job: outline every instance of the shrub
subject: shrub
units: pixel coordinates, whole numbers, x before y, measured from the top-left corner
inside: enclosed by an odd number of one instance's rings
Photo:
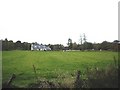
[[[91,88],[118,88],[118,68],[112,65],[108,65],[110,66],[106,67],[106,69],[100,69],[96,68],[87,70],[86,74],[87,80],[85,81],[88,87]]]

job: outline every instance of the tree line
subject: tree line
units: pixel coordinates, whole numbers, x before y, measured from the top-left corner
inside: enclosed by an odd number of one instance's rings
[[[72,42],[72,39],[69,38],[68,41],[67,45],[69,45],[65,47],[64,45],[60,44],[48,44],[47,47],[48,45],[51,49],[52,50],[83,50],[81,51],[88,50],[107,50],[116,51],[120,51],[120,43],[119,43],[120,41],[116,40],[115,40],[112,42],[104,41],[101,43],[95,43],[87,42],[86,38],[84,36],[84,38],[79,40],[81,40],[80,42],[82,43],[78,44],[76,42]],[[31,50],[31,44],[33,43],[23,42],[23,43],[20,41],[13,42],[12,40],[8,40],[7,38],[4,40],[2,40],[2,49],[3,51],[16,50]]]
[[[80,43],[78,44],[77,45],[75,41],[73,44],[72,39],[69,38],[68,41],[67,45],[68,43],[68,49],[75,50],[83,50],[81,51],[88,50],[107,50],[116,51],[120,51],[120,41],[119,40],[115,40],[112,42],[104,41],[101,43],[92,43],[87,41],[85,33],[82,35],[84,36],[80,35],[80,41],[79,39]]]
[[[30,50],[31,49],[30,46],[31,48],[31,43],[25,42],[22,43],[21,41],[13,42],[12,40],[8,40],[7,38],[4,40],[2,40],[2,50],[8,51],[9,50]]]
[[[68,49],[73,50],[83,50],[81,51],[88,50],[107,50],[116,51],[120,51],[120,42],[119,44],[120,41],[116,40],[115,40],[112,42],[104,41],[101,43],[93,43],[85,41],[84,43],[80,44],[76,44],[76,42],[72,43],[72,38],[70,43],[69,41],[70,41],[68,38]]]

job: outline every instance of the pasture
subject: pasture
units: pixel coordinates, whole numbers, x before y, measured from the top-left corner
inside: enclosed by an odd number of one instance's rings
[[[26,87],[31,83],[36,82],[35,74],[33,69],[33,65],[35,66],[38,79],[43,80],[49,80],[55,82],[61,82],[68,83],[73,80],[74,80],[75,77],[74,76],[77,70],[81,70],[81,71],[84,75],[86,68],[95,68],[93,67],[103,68],[103,69],[108,65],[112,63],[114,63],[113,57],[116,56],[114,57],[118,58],[118,54],[117,52],[107,51],[83,51],[85,52],[77,51],[70,51],[66,52],[60,51],[20,51],[17,50],[13,51],[3,51],[2,56],[2,60],[3,78],[3,82],[6,82],[14,72],[16,74],[16,78],[13,83],[17,86],[22,87]]]

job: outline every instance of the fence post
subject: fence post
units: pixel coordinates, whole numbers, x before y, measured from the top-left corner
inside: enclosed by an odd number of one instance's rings
[[[75,88],[82,88],[82,83],[80,75],[82,73],[79,71],[78,70],[77,75],[75,82]]]
[[[38,79],[35,66],[33,64],[33,68],[35,75],[37,82],[38,80]]]
[[[12,82],[16,77],[16,75],[14,73],[8,81],[6,86],[9,87],[10,87],[10,86]]]

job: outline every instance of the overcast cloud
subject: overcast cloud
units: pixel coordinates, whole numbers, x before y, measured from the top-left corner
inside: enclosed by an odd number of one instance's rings
[[[29,42],[36,42],[46,44],[50,44],[48,43],[55,44],[62,44],[66,45],[68,38],[72,38],[73,42],[79,43],[80,34],[86,33],[87,41],[92,42],[101,42],[105,40],[110,41],[112,41],[118,39],[118,1],[120,0],[0,0],[0,39],[3,39],[8,38],[8,40],[13,40],[14,42],[18,40]]]

